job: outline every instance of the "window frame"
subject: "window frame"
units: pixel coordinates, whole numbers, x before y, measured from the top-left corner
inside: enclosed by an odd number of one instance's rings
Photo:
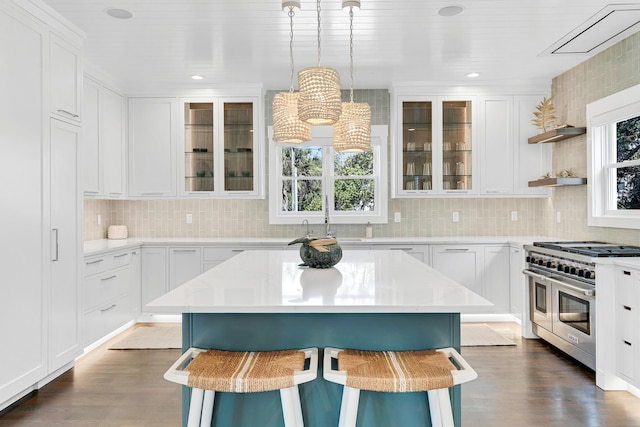
[[[334,201],[334,183],[337,175],[334,175],[334,157],[331,149],[333,137],[333,126],[312,126],[312,141],[301,144],[291,144],[277,143],[273,141],[273,129],[270,125],[268,128],[269,142],[269,224],[299,224],[304,220],[308,220],[310,224],[323,224],[325,215],[325,201],[327,195],[330,201]],[[276,196],[282,186],[282,158],[281,149],[291,147],[303,147],[305,146],[323,146],[322,187],[322,194],[323,206],[322,211],[312,212],[288,212],[280,210],[280,199]],[[388,220],[388,174],[387,170],[388,132],[388,125],[373,125],[371,129],[371,143],[374,154],[373,159],[373,176],[375,191],[375,209],[371,211],[348,212],[334,211],[335,203],[329,202],[329,218],[331,224],[362,224],[371,223],[386,224]]]
[[[617,142],[616,137],[616,123],[635,117],[640,116],[640,84],[593,102],[586,106],[587,120],[587,166],[589,188],[588,195],[588,226],[636,229],[640,229],[640,209],[621,210],[617,208],[616,172],[619,168],[640,165],[640,161],[633,161],[618,163],[616,157]]]

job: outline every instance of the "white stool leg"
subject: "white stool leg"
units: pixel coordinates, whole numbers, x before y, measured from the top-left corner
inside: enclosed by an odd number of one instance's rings
[[[358,409],[360,389],[351,388],[345,385],[343,391],[340,413],[340,415],[338,427],[355,427]]]
[[[428,397],[431,419],[431,425],[434,427],[453,427],[454,425],[453,416],[450,399],[448,388],[444,388],[442,389],[428,390]]]
[[[204,389],[192,388],[191,393],[190,406],[187,427],[198,427],[200,424],[200,420],[201,414],[204,395]]]
[[[215,392],[210,390],[206,390],[204,394],[204,398],[202,406],[202,412],[200,426],[203,427],[211,427],[212,416],[214,405]]]
[[[304,425],[302,414],[298,385],[289,388],[280,389],[280,394],[281,398],[284,422],[285,427],[303,427]]]

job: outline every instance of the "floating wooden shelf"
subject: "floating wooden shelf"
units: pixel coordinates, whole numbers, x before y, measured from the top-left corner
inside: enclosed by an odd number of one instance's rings
[[[528,184],[529,187],[552,186],[559,186],[580,185],[584,185],[588,182],[586,178],[574,177],[569,177],[563,178],[559,177],[557,178],[544,178],[533,181],[529,181]]]
[[[563,128],[559,128],[528,138],[528,144],[534,144],[556,142],[564,139],[571,138],[576,136],[581,135],[586,133],[586,127],[565,127]]]

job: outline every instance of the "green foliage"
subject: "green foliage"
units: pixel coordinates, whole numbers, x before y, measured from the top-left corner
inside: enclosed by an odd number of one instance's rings
[[[322,211],[322,190],[321,181],[315,177],[322,177],[322,151],[321,147],[299,148],[292,147],[282,150],[283,173],[282,206],[283,211],[297,211],[301,212]],[[334,209],[338,211],[366,211],[374,209],[374,182],[371,178],[373,171],[373,151],[369,151],[362,153],[335,153],[334,172],[336,177],[334,186],[335,204]],[[292,190],[295,181],[296,191]]]
[[[636,166],[620,167],[617,170],[617,205],[618,209],[640,209],[640,167]],[[616,127],[617,133],[617,162],[622,163],[626,161],[637,160],[640,158],[640,117],[633,118],[619,122]]]

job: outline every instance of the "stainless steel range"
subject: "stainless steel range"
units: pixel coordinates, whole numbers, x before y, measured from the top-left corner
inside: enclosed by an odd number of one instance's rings
[[[532,245],[525,245],[527,268],[522,272],[528,277],[529,305],[529,313],[533,332],[541,338],[558,348],[595,371],[595,325],[596,271],[594,259],[600,257],[611,257],[640,256],[640,247],[617,245],[599,242],[536,242]]]

